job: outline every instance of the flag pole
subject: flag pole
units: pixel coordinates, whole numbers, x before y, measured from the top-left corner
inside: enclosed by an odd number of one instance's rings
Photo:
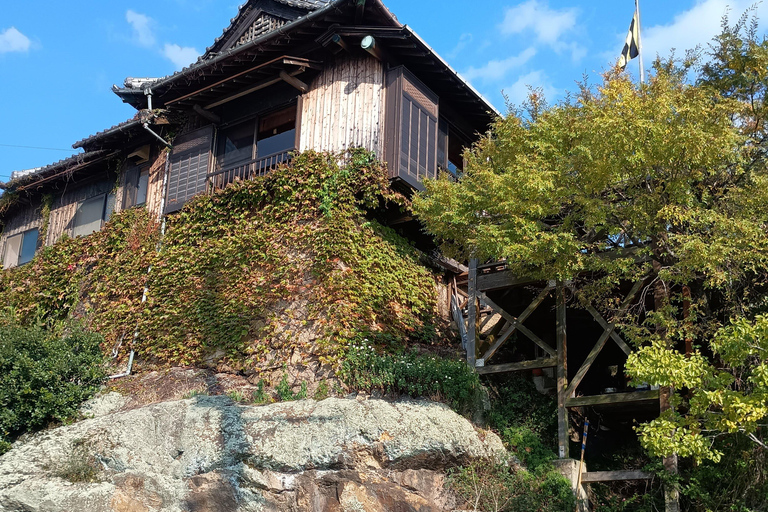
[[[638,26],[637,34],[638,33],[638,42],[639,71],[640,83],[643,84],[644,82],[643,49],[642,51],[642,39],[641,30],[642,26],[640,17],[639,0],[635,0],[636,13]]]

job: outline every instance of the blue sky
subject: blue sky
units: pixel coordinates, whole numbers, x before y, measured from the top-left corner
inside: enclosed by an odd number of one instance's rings
[[[5,2],[0,21],[0,181],[7,180],[11,171],[45,165],[73,154],[71,143],[131,117],[135,111],[110,92],[111,84],[122,84],[125,77],[165,76],[193,61],[221,32],[237,12],[238,3],[227,0],[158,0],[147,2],[88,0],[48,2]],[[541,87],[552,102],[560,98],[586,74],[594,79],[618,57],[634,10],[634,0],[420,0],[384,0],[400,21],[410,26],[501,111],[506,111],[502,90],[514,104],[524,100],[527,85]],[[728,9],[735,20],[754,0],[641,0],[645,62],[647,68],[657,52],[667,56],[671,47],[680,50],[708,42],[719,30],[721,17]],[[763,19],[768,18],[768,1],[757,8]],[[636,60],[628,67],[636,74]],[[33,146],[49,150],[8,146]]]

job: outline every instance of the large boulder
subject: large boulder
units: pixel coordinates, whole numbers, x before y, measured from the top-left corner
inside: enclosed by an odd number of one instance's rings
[[[443,405],[424,401],[355,400],[330,398],[319,402],[308,400],[260,406],[242,406],[225,397],[203,397],[160,403],[124,412],[112,413],[42,433],[0,457],[0,511],[99,512],[202,511],[444,511],[458,506],[443,486],[446,468],[478,458],[503,456],[504,448],[496,435],[477,431],[469,422]]]

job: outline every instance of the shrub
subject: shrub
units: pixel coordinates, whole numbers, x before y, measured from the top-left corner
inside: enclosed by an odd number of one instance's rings
[[[488,415],[488,424],[499,432],[505,444],[529,469],[536,471],[539,467],[547,468],[548,462],[556,458],[555,450],[557,437],[556,426],[557,412],[556,403],[553,397],[542,395],[536,391],[535,386],[529,381],[518,375],[505,376],[505,381],[497,390],[497,396],[491,402],[491,409]]]
[[[81,403],[95,392],[104,377],[102,354],[99,345],[103,340],[101,336],[77,327],[68,328],[62,336],[38,327],[22,327],[12,324],[0,325],[0,440],[9,441],[26,431],[42,428],[52,422],[63,422],[75,415]]]
[[[458,468],[451,472],[446,483],[448,487],[475,510],[485,512],[561,512],[575,509],[576,501],[569,482],[555,471],[551,470],[538,477],[522,469],[515,470],[504,464],[498,464],[488,460],[475,462],[467,466]]]
[[[379,353],[366,338],[354,344],[347,352],[340,367],[339,375],[343,382],[352,389],[369,393],[378,390],[385,394],[406,395],[413,397],[427,397],[443,401],[459,412],[465,412],[469,410],[478,396],[481,388],[478,376],[462,361],[420,354],[415,351],[394,353]]]

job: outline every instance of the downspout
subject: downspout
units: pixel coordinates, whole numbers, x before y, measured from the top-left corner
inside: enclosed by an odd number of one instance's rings
[[[164,211],[166,200],[168,175],[170,166],[170,158],[166,158],[162,187],[159,216],[161,223],[161,236],[156,246],[156,250],[159,254],[162,248],[162,240],[166,231],[166,219]],[[127,368],[125,372],[107,377],[111,380],[129,376],[132,370],[132,366],[135,354],[133,347],[139,336],[139,323],[137,322],[132,341],[132,347]],[[166,147],[170,149],[172,146],[149,128],[148,123],[144,123],[144,128],[157,137],[161,139]],[[146,303],[150,286],[146,282],[143,292],[141,303],[142,305]],[[147,275],[151,274],[152,266],[150,265],[147,271]],[[151,91],[148,95],[150,108],[151,108]],[[114,357],[117,357],[115,349]]]
[[[168,148],[171,148],[171,146],[168,142],[155,132],[149,127],[149,121],[152,116],[153,107],[152,98],[152,89],[148,87],[145,91],[145,95],[147,96],[149,116],[144,120],[143,124],[143,128],[151,134],[165,146]]]

